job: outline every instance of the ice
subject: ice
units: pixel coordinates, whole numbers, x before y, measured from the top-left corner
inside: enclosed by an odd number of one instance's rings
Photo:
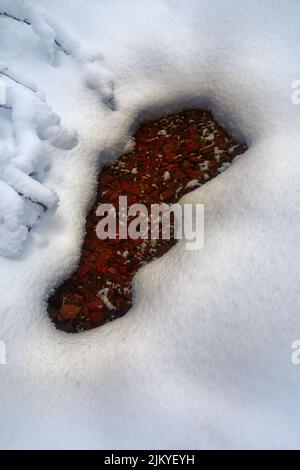
[[[300,448],[299,368],[291,362],[292,343],[299,338],[299,195],[300,107],[293,103],[294,84],[299,78],[300,31],[298,23],[299,1],[219,0],[114,0],[45,0],[22,2],[0,0],[0,11],[23,21],[0,15],[1,68],[8,92],[7,109],[0,108],[0,218],[1,340],[6,344],[7,364],[0,367],[0,448],[172,448]],[[84,234],[85,216],[94,196],[98,167],[116,158],[127,146],[139,121],[193,106],[212,107],[217,118],[237,136],[244,136],[250,149],[217,178],[186,196],[183,202],[205,203],[205,246],[200,252],[187,252],[181,242],[165,256],[142,269],[135,278],[135,306],[125,317],[92,332],[72,336],[56,331],[47,316],[46,295],[76,267]],[[50,208],[40,216],[31,206],[33,200]],[[25,225],[34,223],[29,235]]]

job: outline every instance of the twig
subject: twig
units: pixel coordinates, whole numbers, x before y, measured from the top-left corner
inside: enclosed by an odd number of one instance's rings
[[[26,19],[22,19],[9,14],[5,12],[0,12],[0,16],[5,16],[3,17],[9,18],[18,22],[20,22],[25,24],[28,26],[32,26],[29,20],[25,18]],[[63,48],[62,44],[56,39],[54,39],[54,42],[59,49],[65,54],[68,55],[72,55],[67,50]]]
[[[29,26],[32,24],[25,18],[26,19],[21,19],[9,14],[5,12],[0,12],[0,16],[4,16],[8,18],[10,18],[16,21],[25,23],[25,24]]]
[[[44,204],[40,202],[34,200],[29,197],[24,195],[23,193],[17,192],[17,194],[21,197],[23,197],[28,200],[34,204],[35,204],[39,206],[43,209],[44,212],[48,210],[48,207]]]
[[[0,74],[1,74],[6,77],[13,81],[19,85],[23,86],[25,88],[30,91],[34,93],[37,93],[37,90],[29,86],[24,84],[11,76],[6,72],[7,68],[6,67],[5,71],[0,70]]]
[[[48,207],[43,204],[43,203],[32,200],[31,198],[24,195],[24,194],[17,191],[17,194],[21,197],[31,202],[32,203],[37,205],[41,207],[43,210],[42,214],[38,215],[38,220],[40,220],[42,216],[48,209]],[[36,224],[32,224],[34,225],[25,225],[26,229],[27,227],[28,232],[30,232]]]

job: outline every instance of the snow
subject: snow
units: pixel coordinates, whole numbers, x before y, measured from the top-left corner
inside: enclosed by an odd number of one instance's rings
[[[164,181],[168,181],[171,177],[170,173],[167,171],[166,171],[163,176]]]
[[[0,340],[6,343],[7,364],[0,367],[0,448],[299,448],[300,419],[299,394],[299,369],[291,363],[292,343],[299,338],[299,193],[300,107],[292,103],[293,83],[299,79],[298,59],[300,46],[299,1],[217,0],[113,0],[58,0],[0,1],[0,11],[27,21],[31,25],[0,15],[1,78],[7,86],[7,108],[0,108],[0,253],[1,305]],[[183,202],[205,204],[205,246],[199,252],[186,252],[182,241],[162,258],[144,267],[135,278],[135,306],[125,317],[94,331],[73,336],[56,331],[46,315],[46,295],[76,267],[84,234],[84,219],[94,195],[98,168],[132,146],[131,134],[139,121],[162,112],[183,109],[190,106],[213,107],[215,115],[238,136],[244,136],[250,149],[219,177],[186,196]]]
[[[110,310],[115,310],[116,308],[110,301],[108,297],[108,294],[109,288],[104,288],[100,290],[97,295],[99,296],[99,297],[103,302],[109,309]]]
[[[198,186],[200,186],[200,184],[198,180],[194,179],[195,180],[192,180],[188,183],[187,184],[185,188],[187,189],[194,188]]]

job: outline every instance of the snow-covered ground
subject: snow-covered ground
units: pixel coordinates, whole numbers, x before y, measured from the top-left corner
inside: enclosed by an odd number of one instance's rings
[[[28,1],[0,0],[0,78],[6,83],[6,108],[0,108],[0,338],[7,346],[6,366],[0,365],[0,448],[300,448],[300,368],[291,363],[291,343],[300,337],[299,278],[300,273],[299,248],[300,105],[292,104],[292,83],[300,78],[299,61],[300,53],[299,4],[298,0],[35,0]],[[205,248],[198,252],[186,252],[182,242],[161,259],[147,266],[136,277],[136,302],[128,316],[91,332],[71,336],[55,330],[46,313],[46,298],[52,288],[69,274],[77,263],[84,232],[85,214],[94,195],[98,166],[117,157],[124,148],[134,127],[144,117],[191,106],[213,106],[216,115],[233,131],[247,139],[250,149],[219,177],[184,199],[206,204]],[[16,21],[1,12],[25,21]],[[28,235],[26,226],[34,226]]]

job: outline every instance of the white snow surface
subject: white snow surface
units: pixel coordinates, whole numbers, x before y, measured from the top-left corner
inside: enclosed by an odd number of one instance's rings
[[[291,343],[300,337],[299,273],[299,208],[300,106],[292,105],[292,83],[300,77],[300,3],[296,0],[59,0],[0,1],[0,11],[28,21],[30,25],[0,15],[0,69],[12,77],[1,76],[7,86],[8,109],[0,108],[0,298],[0,338],[7,346],[7,365],[0,367],[0,447],[9,449],[218,448],[300,448],[300,368],[291,364]],[[134,308],[123,318],[94,331],[76,335],[56,331],[47,316],[46,299],[50,291],[76,267],[84,234],[85,216],[95,193],[97,171],[101,165],[118,157],[130,140],[134,127],[144,118],[194,106],[201,108],[212,107],[219,120],[248,142],[249,150],[219,177],[185,197],[183,201],[206,204],[205,247],[199,252],[187,252],[181,242],[165,256],[143,268],[135,278],[136,295]],[[34,202],[40,202],[49,208],[41,216]],[[31,220],[34,226],[29,235],[26,227]]]

